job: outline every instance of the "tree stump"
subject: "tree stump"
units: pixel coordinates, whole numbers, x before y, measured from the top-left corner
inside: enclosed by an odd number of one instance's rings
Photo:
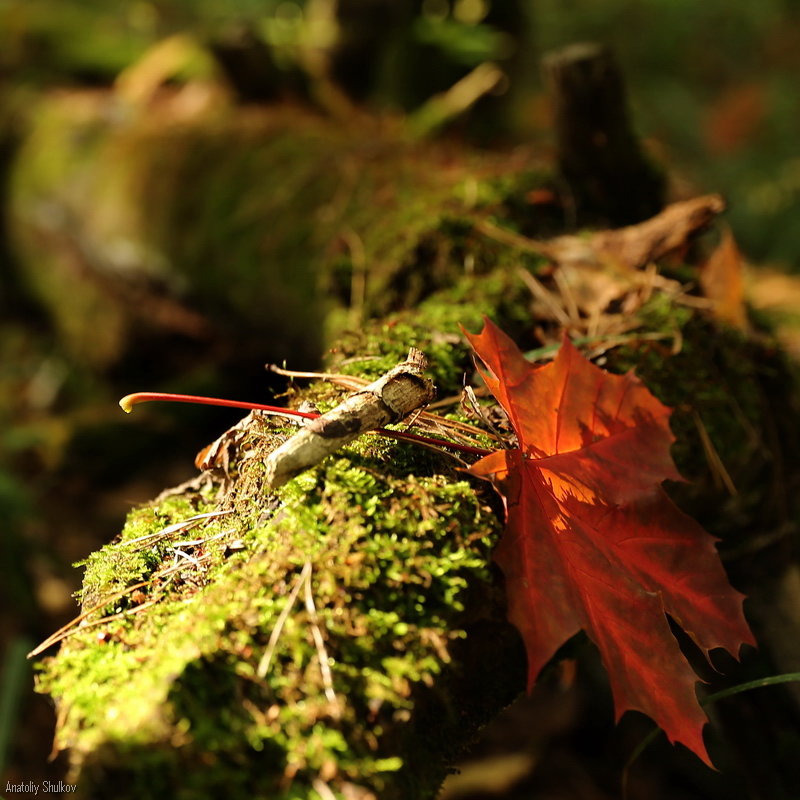
[[[664,202],[665,181],[663,175],[644,154],[630,121],[623,78],[612,52],[605,46],[594,44],[576,44],[544,56],[543,70],[554,104],[558,167],[572,194],[579,224],[605,221],[613,226],[625,225],[641,221],[652,216],[660,210]]]

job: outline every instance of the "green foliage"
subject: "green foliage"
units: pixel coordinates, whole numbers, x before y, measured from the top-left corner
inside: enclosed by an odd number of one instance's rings
[[[468,23],[451,18],[442,18],[434,16],[420,16],[415,22],[413,34],[421,44],[434,46],[439,49],[455,63],[467,66],[475,66],[481,62],[495,58],[502,52],[504,40],[503,35],[486,25]]]
[[[122,3],[115,8],[113,13],[108,13],[108,5],[100,0],[89,0],[85,2],[55,2],[49,0],[6,0],[0,6],[0,50],[3,67],[15,69],[18,78],[34,82],[47,82],[67,74],[110,78],[142,54],[159,34],[146,4]]]

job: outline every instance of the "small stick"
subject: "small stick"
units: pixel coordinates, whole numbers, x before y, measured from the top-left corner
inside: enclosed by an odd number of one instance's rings
[[[407,118],[407,128],[413,138],[419,140],[428,136],[436,130],[468,109],[479,99],[494,89],[504,79],[504,73],[495,63],[483,62],[447,90],[430,98]]]
[[[177,523],[172,524],[155,532],[143,535],[135,538],[118,542],[119,546],[129,546],[156,537],[163,537],[165,538],[173,533],[186,531],[195,526],[204,519],[208,519],[228,514],[233,513],[233,510],[217,510],[219,511],[206,512],[195,515]]]
[[[306,580],[310,575],[312,567],[310,562],[307,561],[304,566],[299,577],[291,591],[284,607],[279,615],[271,634],[265,651],[258,665],[256,672],[257,676],[262,679],[266,677],[276,646],[281,634],[286,621],[294,605],[298,595]]]
[[[108,620],[110,618],[103,618],[90,623],[85,623],[78,627],[81,622],[113,601],[122,597],[150,584],[152,580],[148,580],[127,587],[123,590],[107,597],[101,602],[80,614],[72,620],[60,628],[27,654],[28,659],[38,655],[45,650],[76,632],[85,628]],[[136,607],[141,608],[141,605]]]
[[[432,401],[435,396],[435,387],[423,373],[427,363],[424,354],[412,347],[405,362],[399,364],[371,384],[346,398],[340,405],[315,419],[270,454],[265,463],[267,487],[273,489],[281,486],[300,473],[317,464],[328,455],[365,433],[399,421],[418,408]]]
[[[356,390],[368,384],[367,380],[360,377],[337,373],[326,373],[290,370],[274,364],[269,364],[265,367],[270,371],[282,376],[293,378],[304,378],[324,380],[336,383],[352,390]]]
[[[326,697],[331,704],[338,705],[338,700],[334,691],[332,675],[328,661],[328,656],[319,625],[319,619],[313,597],[310,569],[305,579],[305,604],[309,618],[312,634],[317,652],[322,680]]]

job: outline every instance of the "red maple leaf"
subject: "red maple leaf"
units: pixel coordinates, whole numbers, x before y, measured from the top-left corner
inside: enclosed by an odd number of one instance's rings
[[[742,643],[755,643],[742,611],[743,596],[730,587],[711,536],[673,504],[660,485],[664,479],[681,479],[668,452],[674,439],[669,427],[670,409],[661,404],[632,373],[620,376],[606,373],[582,357],[566,336],[554,363],[535,368],[504,333],[487,319],[480,335],[465,335],[490,372],[481,371],[488,387],[505,410],[518,437],[519,449],[494,451],[471,467],[470,473],[492,481],[504,499],[507,513],[506,529],[493,556],[505,574],[510,619],[522,633],[527,652],[529,689],[552,654],[569,638],[583,628],[597,647],[610,679],[617,719],[627,710],[639,710],[655,720],[672,742],[681,742],[710,765],[701,732],[707,719],[694,694],[697,677],[682,654],[666,618],[668,613],[706,653],[719,646],[737,654]]]

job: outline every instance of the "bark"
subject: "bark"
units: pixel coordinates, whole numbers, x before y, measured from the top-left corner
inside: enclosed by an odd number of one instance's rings
[[[424,374],[427,361],[422,353],[412,347],[406,360],[326,413],[317,418],[271,453],[265,463],[267,488],[277,489],[291,479],[365,433],[402,420],[417,410],[433,401],[435,397],[435,386]]]

